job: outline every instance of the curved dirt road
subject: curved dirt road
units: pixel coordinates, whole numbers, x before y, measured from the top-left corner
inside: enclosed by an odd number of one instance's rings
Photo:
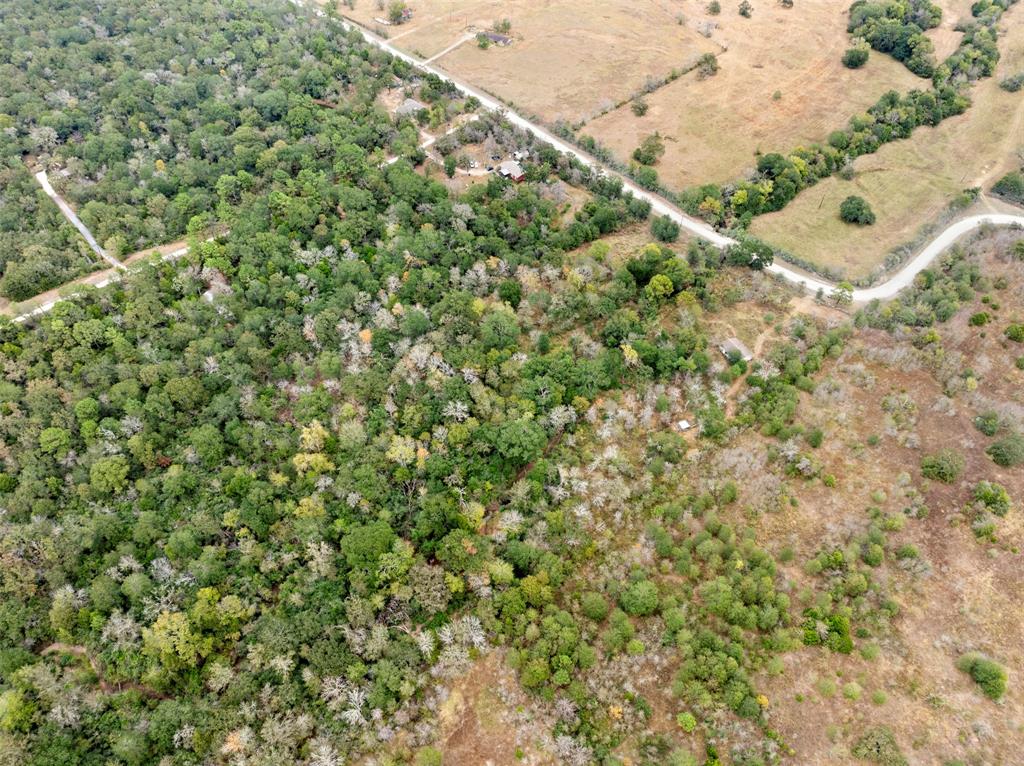
[[[421,70],[452,84],[465,95],[474,97],[488,110],[501,113],[511,123],[566,154],[573,156],[584,165],[621,179],[626,190],[651,204],[652,212],[669,217],[684,229],[720,248],[736,244],[736,240],[721,234],[705,223],[690,217],[658,194],[643,189],[630,179],[607,167],[604,163],[554,135],[544,128],[523,117],[492,97],[474,87],[461,82],[447,73],[396,47],[384,39],[354,22],[344,19],[339,22],[347,29],[357,31],[369,43]],[[1024,227],[1024,215],[996,214],[981,214],[953,223],[887,281],[872,287],[854,290],[851,297],[855,304],[891,298],[911,284],[916,276],[960,237],[984,225]],[[765,270],[814,293],[820,290],[827,296],[836,291],[837,285],[820,277],[803,273],[784,263],[776,262]],[[304,5],[303,0],[291,0],[298,5]],[[325,15],[323,11],[317,10],[317,15]]]
[[[1024,215],[1000,214],[993,213],[972,216],[953,223],[928,244],[925,248],[886,281],[876,286],[853,290],[852,297],[854,303],[865,303],[875,300],[889,299],[913,283],[915,277],[937,257],[967,233],[986,225],[997,226],[1024,227]],[[835,290],[836,284],[818,277],[803,274],[782,263],[776,262],[765,270],[776,274],[813,292],[822,289],[827,296]]]

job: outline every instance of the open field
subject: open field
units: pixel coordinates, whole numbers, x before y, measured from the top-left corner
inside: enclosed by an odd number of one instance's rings
[[[1010,668],[1021,668],[1021,610],[1014,606],[1022,596],[1018,549],[1023,531],[1018,503],[1001,523],[995,545],[976,540],[962,510],[969,487],[982,478],[999,482],[1017,499],[1024,490],[1021,471],[1001,469],[982,454],[987,440],[970,422],[977,413],[993,408],[1012,417],[1020,417],[1022,372],[1012,365],[1020,347],[1006,342],[1001,333],[969,326],[968,317],[987,306],[977,299],[939,328],[945,353],[980,376],[978,390],[957,396],[950,408],[926,356],[886,333],[861,330],[838,361],[825,366],[828,394],[808,397],[801,404],[802,418],[825,429],[825,443],[817,455],[830,473],[840,478],[838,489],[806,485],[799,490],[799,502],[780,513],[761,516],[757,534],[772,541],[776,552],[788,547],[799,561],[867,524],[869,505],[901,517],[909,485],[920,485],[930,512],[925,518],[910,519],[899,533],[899,545],[914,545],[925,573],[894,572],[889,583],[901,611],[877,658],[802,650],[788,657],[781,675],[764,677],[776,727],[797,750],[795,762],[806,764],[865,763],[849,758],[847,746],[871,726],[890,726],[910,763],[1015,763],[1024,698],[1015,673],[1012,690],[998,707],[983,697],[954,663],[959,654],[973,649],[992,653]],[[959,485],[920,481],[920,456],[948,444],[951,432],[962,436],[956,446],[965,454],[967,469]],[[995,294],[1002,306],[998,327],[1023,311],[1020,272],[1011,262],[986,255],[980,260],[984,274],[1008,279],[1008,288]],[[890,392],[907,392],[919,413],[910,429],[921,447],[900,443],[879,401]],[[1008,248],[1008,233],[976,247],[980,252]],[[863,696],[855,701],[836,691],[851,682],[862,688]],[[794,565],[785,571],[800,586],[804,574]],[[881,440],[875,447],[864,447],[874,435]]]
[[[665,139],[666,152],[656,167],[663,182],[676,189],[700,183],[731,181],[754,169],[756,152],[784,151],[810,141],[824,140],[830,131],[843,127],[849,117],[869,106],[888,90],[904,91],[928,85],[894,59],[872,52],[867,65],[857,71],[844,67],[840,59],[848,44],[846,5],[801,3],[788,10],[773,2],[757,5],[751,19],[744,19],[729,8],[713,19],[722,27],[714,31],[711,38],[729,49],[719,54],[720,72],[701,81],[694,71],[648,96],[649,112],[639,119],[628,104],[591,122],[582,130],[611,149],[619,159],[626,161],[643,137],[658,131]],[[685,2],[687,15],[700,16],[702,4]]]
[[[432,63],[547,121],[588,119],[641,89],[648,77],[663,78],[674,68],[682,69],[706,52],[718,52],[721,47],[697,33],[697,19],[688,6],[696,4],[647,0],[607,0],[597,5],[576,0],[554,0],[542,3],[525,0],[447,0],[435,3],[413,3],[414,18],[402,26],[386,28],[390,40],[403,49],[430,59],[457,41],[469,29],[484,30],[500,19],[511,19],[513,44],[507,47],[493,46],[483,51],[471,40]],[[353,19],[379,30],[372,18],[381,14],[371,2],[357,3],[354,10],[341,9]],[[687,22],[681,25],[676,18],[681,12]]]
[[[892,249],[913,240],[922,226],[935,220],[962,189],[988,186],[1017,162],[1017,153],[1024,143],[1024,101],[1019,94],[1007,93],[998,87],[999,79],[1024,67],[1024,13],[1015,9],[1007,14],[1006,33],[999,42],[1003,55],[995,76],[980,82],[972,91],[973,106],[963,115],[946,120],[936,128],[918,128],[911,139],[884,145],[878,152],[858,158],[854,164],[856,175],[850,182],[834,176],[803,192],[783,210],[755,219],[750,230],[757,236],[802,258],[836,270],[853,279],[865,277],[878,267]],[[839,204],[847,195],[858,194],[868,201],[878,218],[874,226],[861,228],[843,223],[838,216]]]

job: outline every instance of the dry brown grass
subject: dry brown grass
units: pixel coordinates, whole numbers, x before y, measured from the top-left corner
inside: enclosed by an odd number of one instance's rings
[[[701,81],[694,72],[668,85],[646,99],[651,108],[643,118],[637,118],[627,105],[590,123],[584,129],[625,161],[644,136],[659,131],[666,139],[666,153],[657,167],[661,180],[672,188],[733,180],[754,168],[756,151],[784,151],[810,141],[823,140],[830,131],[843,127],[849,117],[874,103],[888,89],[904,91],[927,84],[890,57],[872,53],[867,65],[858,71],[845,68],[840,59],[848,44],[846,5],[828,3],[798,3],[788,11],[776,3],[760,3],[750,19],[744,19],[725,3],[720,17],[710,17],[722,26],[711,37],[729,49],[719,54],[720,72]],[[702,3],[684,2],[688,15],[700,16]]]
[[[983,305],[979,302],[938,328],[948,352],[961,351],[967,368],[981,363],[987,370],[976,392],[958,396],[953,415],[938,412],[931,404],[942,397],[942,387],[925,365],[875,362],[878,353],[903,348],[908,360],[916,356],[907,343],[883,333],[859,333],[842,360],[825,365],[822,375],[834,377],[849,395],[841,408],[826,406],[807,396],[801,402],[801,420],[822,424],[828,435],[817,456],[840,481],[835,490],[808,483],[795,489],[800,505],[761,518],[757,535],[778,550],[789,544],[796,552],[795,564],[785,567],[785,574],[799,583],[807,578],[798,565],[821,548],[867,526],[866,507],[878,504],[888,513],[900,515],[902,495],[897,478],[902,471],[924,488],[931,513],[925,519],[909,520],[903,530],[889,534],[895,545],[914,544],[932,567],[928,577],[902,573],[891,562],[876,574],[901,608],[889,635],[881,638],[882,653],[873,661],[808,648],[787,656],[782,676],[761,678],[759,684],[771,701],[772,726],[782,733],[801,764],[855,764],[848,748],[867,727],[885,725],[892,729],[910,763],[1012,763],[1023,741],[1018,722],[1024,709],[1024,691],[1014,681],[1000,706],[988,701],[954,663],[962,652],[977,649],[991,654],[1012,671],[1024,662],[1024,647],[1018,639],[1024,629],[1024,615],[1017,605],[1024,591],[1017,550],[1023,527],[1017,509],[1000,522],[998,547],[977,542],[968,527],[951,523],[979,479],[999,480],[1016,499],[1024,492],[1021,472],[998,469],[982,452],[987,441],[970,424],[979,407],[995,401],[1020,406],[1020,394],[1012,391],[1024,378],[1012,365],[1012,356],[996,335],[967,326],[967,317]],[[892,390],[908,390],[920,408],[916,429],[923,450],[904,448],[886,436],[880,445],[857,455],[850,447],[883,430],[882,395]],[[968,462],[963,480],[954,486],[922,484],[919,469],[920,453],[948,444],[952,433]],[[1000,296],[1006,317],[1023,311],[1020,274]],[[878,381],[873,387],[858,388],[841,369],[849,363],[864,363]],[[847,681],[857,681],[865,691],[860,701],[844,700],[841,689]],[[831,679],[841,690],[827,700],[815,688],[816,679]],[[1013,276],[1012,267],[987,262],[985,273]],[[888,700],[879,706],[870,700],[872,691],[884,691]],[[881,503],[871,494],[878,489],[886,493]]]
[[[686,4],[664,0],[603,0],[599,3],[576,0],[443,0],[432,3],[413,3],[417,13],[411,23],[386,30],[397,46],[428,58],[441,52],[469,29],[488,29],[497,19],[511,19],[513,45],[482,50],[471,40],[433,63],[546,121],[587,119],[641,89],[648,76],[662,78],[674,68],[682,68],[705,52],[718,52],[718,46],[698,34]],[[373,27],[372,18],[380,14],[371,2],[358,3],[350,16]],[[681,12],[688,18],[686,24],[679,24],[676,17]]]
[[[971,92],[973,103],[965,114],[946,120],[935,128],[919,128],[910,139],[885,145],[877,152],[855,160],[856,176],[849,182],[834,176],[803,192],[782,211],[754,219],[751,232],[805,259],[843,272],[849,279],[869,275],[892,249],[914,239],[921,226],[937,218],[962,189],[988,186],[1019,161],[1018,152],[1024,144],[1024,101],[1019,94],[1007,93],[997,86],[999,79],[1024,68],[1024,13],[1016,8],[1007,13],[1000,45],[1003,53],[996,75],[977,84]],[[866,198],[876,214],[878,222],[869,228],[844,224],[838,217],[839,202],[852,193]]]
[[[930,38],[935,48],[936,60],[942,61],[954,52],[958,46],[962,37],[962,33],[955,30],[956,25],[961,19],[966,20],[972,17],[971,10],[972,0],[939,0],[934,3],[941,8],[943,13],[942,20],[939,27],[927,31],[926,35]]]

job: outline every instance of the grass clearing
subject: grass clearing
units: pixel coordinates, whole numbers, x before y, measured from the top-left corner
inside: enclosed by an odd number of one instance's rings
[[[1017,154],[1024,142],[1024,100],[997,87],[1000,79],[1024,66],[1024,13],[1012,9],[1003,25],[1007,33],[999,40],[1003,55],[994,77],[979,82],[971,91],[972,105],[965,114],[946,120],[935,128],[918,128],[911,139],[887,144],[875,153],[855,160],[855,177],[847,182],[835,175],[804,191],[782,211],[755,218],[750,232],[800,257],[841,273],[850,280],[865,277],[881,265],[891,250],[914,239],[922,226],[935,220],[964,188],[986,187],[1018,161]],[[849,195],[859,195],[869,202],[878,219],[870,228],[844,224],[838,217],[839,204]]]

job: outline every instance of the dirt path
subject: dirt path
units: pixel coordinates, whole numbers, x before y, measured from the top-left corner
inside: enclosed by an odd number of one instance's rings
[[[7,303],[0,306],[0,314],[12,317],[15,322],[23,322],[30,318],[50,311],[56,303],[69,297],[74,294],[74,288],[89,286],[101,288],[118,279],[119,269],[111,268],[90,273],[28,299],[13,304]]]
[[[1019,102],[1014,114],[1011,127],[1002,143],[999,153],[999,158],[993,161],[990,167],[986,170],[973,182],[972,186],[983,189],[987,187],[1008,171],[1014,169],[1016,165],[1015,154],[1024,142],[1024,97]]]
[[[477,115],[473,114],[468,116],[462,115],[455,118],[454,124],[443,133],[439,135],[434,135],[421,128],[418,133],[423,140],[419,145],[419,148],[425,151],[431,147],[441,138],[446,137],[456,132],[464,126],[479,119]],[[396,156],[387,159],[382,163],[381,167],[386,167],[392,165],[402,157]],[[442,160],[439,164],[444,164]]]
[[[0,315],[10,316],[14,321],[19,323],[48,312],[59,302],[70,298],[77,294],[75,287],[89,287],[102,288],[121,278],[128,266],[134,266],[157,253],[162,261],[173,261],[190,252],[185,239],[140,250],[126,257],[123,265],[116,269],[112,268],[90,273],[28,299],[13,304],[7,301],[0,301]]]
[[[738,395],[741,388],[750,374],[752,365],[761,355],[765,343],[774,333],[773,328],[767,328],[760,333],[756,339],[752,351],[752,357],[745,372],[731,384],[725,395],[726,404],[725,413],[727,419],[734,417],[738,404]]]
[[[475,39],[475,35],[471,33],[465,33],[454,43],[424,61],[424,63],[428,64],[448,54],[467,42]]]
[[[33,175],[48,196],[55,202],[62,213],[67,219],[80,233],[94,252],[113,267],[117,269],[124,269],[123,264],[108,253],[100,246],[91,232],[79,218],[67,202],[53,188],[47,176],[45,171],[41,170]]]
[[[181,239],[176,241],[157,246],[142,249],[130,254],[123,259],[124,265],[132,265],[154,254],[158,254],[164,260],[173,260],[184,255],[188,252],[188,244],[186,239]]]

